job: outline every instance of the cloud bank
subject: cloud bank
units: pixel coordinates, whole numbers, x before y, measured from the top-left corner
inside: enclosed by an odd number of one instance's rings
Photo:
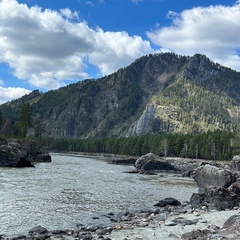
[[[88,73],[88,63],[98,67],[101,75],[105,75],[113,72],[120,68],[129,64],[137,58],[152,51],[149,41],[143,39],[139,36],[129,36],[127,32],[106,32],[98,26],[96,29],[91,29],[85,21],[79,21],[77,12],[73,12],[69,9],[62,9],[58,12],[50,9],[43,10],[37,6],[29,8],[26,4],[20,4],[15,0],[0,0],[0,62],[8,63],[13,72],[14,76],[20,79],[26,80],[34,87],[48,90],[58,88],[64,84],[63,81],[70,80],[80,80],[84,78],[91,77]]]
[[[219,5],[206,7],[198,7],[184,11],[180,13],[169,12],[168,16],[172,19],[172,25],[169,27],[163,27],[147,33],[148,36],[151,41],[165,51],[173,51],[173,52],[185,55],[192,55],[196,53],[201,53],[206,55],[213,60],[227,66],[240,71],[240,59],[239,55],[240,47],[240,3],[236,2],[235,6],[223,6]]]

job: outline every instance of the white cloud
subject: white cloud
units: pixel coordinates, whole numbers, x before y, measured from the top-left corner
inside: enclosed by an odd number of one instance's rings
[[[14,88],[12,87],[4,88],[0,86],[0,104],[4,103],[11,100],[16,99],[23,96],[24,95],[29,94],[30,92],[29,90],[22,88]]]
[[[149,41],[143,41],[141,37],[137,36],[130,37],[126,32],[105,32],[99,28],[96,34],[96,45],[101,46],[98,51],[95,51],[89,54],[89,59],[91,63],[99,67],[103,74],[108,74],[122,67],[127,65],[127,62],[130,63],[135,60],[137,56],[141,56],[148,53],[153,52],[150,45]],[[118,61],[114,61],[115,58]],[[127,55],[127,60],[126,58]]]
[[[60,9],[60,14],[61,12],[62,16],[64,16],[69,19],[79,19],[78,13],[75,11],[76,12],[72,12],[70,9],[66,8],[64,9]]]
[[[128,65],[135,59],[152,51],[149,41],[144,41],[140,36],[130,36],[125,32],[104,32],[102,28],[91,29],[86,22],[77,20],[78,18],[77,12],[73,12],[69,9],[61,9],[59,12],[47,9],[43,10],[37,6],[29,8],[26,4],[20,4],[15,0],[0,0],[0,61],[8,64],[17,78],[27,80],[32,86],[48,90],[57,88],[65,84],[64,80],[80,80],[88,77],[87,70],[88,63],[92,64],[98,67],[103,75],[111,73],[121,67]],[[75,22],[67,20],[75,19]]]
[[[240,70],[240,59],[238,53],[240,49],[240,3],[238,2],[232,6],[223,6],[221,5],[205,7],[198,7],[184,11],[179,14],[173,12],[169,12],[169,17],[171,17],[173,21],[172,26],[160,28],[147,34],[151,41],[162,49],[168,49],[179,54],[190,55],[197,53],[201,53],[205,54],[213,60],[238,70]]]
[[[0,79],[0,86],[3,86],[4,85],[4,81]]]

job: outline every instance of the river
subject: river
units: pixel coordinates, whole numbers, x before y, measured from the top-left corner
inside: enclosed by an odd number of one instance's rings
[[[28,230],[38,225],[43,226],[50,230],[73,228],[78,223],[89,224],[98,221],[106,222],[108,218],[102,217],[98,220],[93,220],[93,217],[100,216],[110,212],[118,212],[123,210],[127,210],[153,208],[153,204],[166,197],[172,197],[182,201],[188,200],[193,192],[197,192],[197,188],[193,180],[189,178],[183,178],[179,176],[171,174],[145,175],[139,174],[131,174],[126,172],[134,169],[133,166],[114,165],[108,163],[97,157],[85,157],[74,155],[51,154],[52,159],[52,163],[37,163],[35,168],[24,168],[20,169],[12,168],[0,168],[0,233],[8,236],[14,234],[27,234]]]

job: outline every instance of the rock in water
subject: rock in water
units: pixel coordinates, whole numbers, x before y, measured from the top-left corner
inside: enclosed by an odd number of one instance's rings
[[[149,153],[145,155],[138,158],[135,163],[135,166],[138,171],[143,173],[147,172],[158,171],[166,171],[179,172],[179,170],[177,169],[169,163],[156,155],[152,153]]]
[[[16,139],[12,139],[12,140],[5,141],[1,140],[0,143],[0,166],[9,167],[32,167],[34,166],[30,163],[37,161],[38,162],[51,162],[51,157],[48,153],[41,151],[40,147],[36,142]]]

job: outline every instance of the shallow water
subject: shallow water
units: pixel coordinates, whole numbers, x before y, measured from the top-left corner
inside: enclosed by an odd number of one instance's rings
[[[26,234],[30,228],[40,225],[45,227],[50,230],[59,229],[64,229],[73,227],[78,223],[88,224],[96,222],[91,218],[111,212],[118,212],[122,210],[153,208],[153,204],[166,197],[173,197],[181,201],[187,201],[193,192],[197,192],[196,186],[193,180],[189,178],[184,178],[170,174],[150,175],[130,174],[126,172],[135,168],[131,166],[113,165],[101,160],[96,157],[92,158],[68,155],[52,154],[52,163],[38,163],[35,168],[25,168],[21,169],[7,168],[0,168],[0,234],[10,235],[15,234]],[[102,222],[108,219],[100,218]]]

